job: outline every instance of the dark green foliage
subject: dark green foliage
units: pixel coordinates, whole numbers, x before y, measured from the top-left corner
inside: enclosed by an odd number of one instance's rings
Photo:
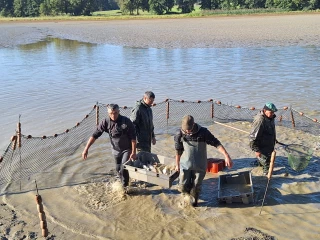
[[[19,17],[25,17],[27,16],[26,11],[27,5],[27,1],[25,0],[14,0],[14,16]]]
[[[194,11],[194,5],[196,2],[196,0],[177,0],[178,9],[180,9],[182,13],[192,13],[190,12]]]
[[[266,0],[244,0],[244,5],[243,3],[244,8],[253,9],[260,8],[264,8],[265,6],[265,4]]]
[[[83,15],[87,16],[91,15],[91,14],[94,10],[94,0],[70,0],[70,14],[76,16]]]
[[[119,7],[116,1],[114,0],[95,0],[94,3],[94,7],[95,11],[99,11],[114,10],[119,9]]]
[[[165,13],[169,13],[172,9],[174,5],[174,0],[149,0],[150,10],[158,15],[161,15]]]
[[[145,11],[149,11],[150,9],[149,0],[118,0],[118,5],[120,6],[120,10],[125,14],[128,14],[133,15],[135,11],[137,16],[138,14],[139,16],[139,10]]]
[[[40,4],[40,0],[27,0],[27,5],[26,16],[30,17],[34,17],[39,16],[39,10]]]
[[[314,9],[320,9],[320,0],[310,0],[310,9],[316,10]]]
[[[206,9],[210,10],[213,9],[212,6],[212,1],[210,0],[202,0],[201,3],[201,7],[200,8],[204,10]]]
[[[8,17],[13,16],[13,8],[14,10],[13,6],[14,6],[13,0],[0,0],[0,16]]]
[[[135,0],[117,0],[117,2],[123,14],[128,14],[133,15],[134,9],[135,11],[135,7],[136,5]]]

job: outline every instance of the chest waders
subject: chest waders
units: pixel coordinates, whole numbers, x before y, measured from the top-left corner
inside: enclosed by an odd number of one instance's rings
[[[182,138],[184,150],[180,160],[180,187],[182,193],[188,193],[194,197],[196,202],[194,204],[196,207],[198,200],[201,189],[202,183],[206,173],[207,163],[207,149],[206,142],[200,141],[187,141]]]
[[[261,139],[260,146],[261,157],[258,157],[258,161],[261,166],[262,164],[263,169],[263,173],[266,174],[268,173],[270,164],[271,156],[272,152],[273,152],[276,139],[275,125],[274,120],[272,120],[266,119],[265,121],[264,119],[263,130],[263,138]]]

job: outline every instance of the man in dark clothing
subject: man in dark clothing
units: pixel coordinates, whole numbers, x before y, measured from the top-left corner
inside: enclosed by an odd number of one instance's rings
[[[179,184],[182,195],[189,194],[194,198],[193,206],[197,206],[203,180],[205,176],[207,167],[207,144],[217,148],[219,152],[223,154],[225,158],[225,164],[230,168],[234,165],[228,153],[218,139],[206,128],[202,127],[194,122],[194,118],[189,115],[183,117],[181,129],[180,128],[174,137],[176,156],[176,170],[180,172],[180,180]]]
[[[276,115],[274,114],[277,110],[276,106],[273,103],[267,102],[263,108],[255,117],[253,122],[251,131],[249,136],[250,140],[250,148],[255,152],[255,156],[257,157],[259,165],[263,166],[263,173],[268,175],[272,151],[273,153],[276,140],[275,120]]]
[[[153,115],[151,107],[154,101],[155,97],[154,93],[150,91],[146,91],[142,100],[137,101],[136,106],[132,110],[131,116],[130,118],[135,128],[137,137],[137,150],[142,151],[151,152],[151,142],[154,146],[156,143],[156,139],[154,134]]]
[[[120,115],[119,105],[115,104],[111,104],[107,105],[109,117],[103,120],[99,125],[93,134],[88,141],[86,146],[82,154],[84,160],[87,160],[88,151],[91,145],[105,132],[109,133],[110,140],[112,147],[112,153],[114,157],[116,165],[116,171],[122,182],[124,187],[128,186],[129,180],[129,175],[128,171],[123,169],[122,164],[131,159],[136,159],[136,136],[134,127],[131,121],[127,117]]]

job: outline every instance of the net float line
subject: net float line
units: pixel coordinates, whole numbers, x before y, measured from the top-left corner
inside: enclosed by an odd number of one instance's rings
[[[28,134],[23,122],[19,124],[15,137],[9,142],[8,146],[4,152],[0,154],[0,193],[15,192],[28,191],[33,191],[32,187],[27,184],[23,185],[24,182],[28,182],[32,179],[33,173],[41,174],[45,177],[51,174],[55,166],[64,162],[70,161],[70,156],[74,155],[90,137],[97,126],[97,119],[101,120],[108,116],[107,103],[98,103],[91,110],[81,121],[75,121],[74,126],[60,132],[53,132],[52,135],[43,133],[39,137]],[[254,117],[261,109],[251,106],[247,107],[243,104],[235,104],[229,105],[213,99],[199,100],[197,97],[194,101],[180,100],[174,100],[169,98],[164,101],[153,105],[152,107],[154,128],[155,134],[165,134],[172,135],[176,133],[177,129],[181,127],[181,120],[184,115],[191,115],[195,117],[197,123],[205,127],[209,127],[216,123],[237,130],[235,125],[229,124],[235,122],[252,122]],[[306,115],[302,111],[298,111],[291,107],[278,107],[275,122],[276,126],[297,130],[319,136],[320,134],[320,123],[315,117],[311,118]],[[47,188],[56,186],[60,184],[58,181],[44,181],[42,188]],[[129,117],[133,108],[125,106],[121,108],[121,115]],[[7,184],[19,181],[22,184],[19,190],[16,184]],[[79,177],[76,181],[82,182],[87,179]],[[64,184],[73,183],[72,179]],[[100,111],[95,111],[98,105]],[[245,131],[240,129],[245,134],[249,133]],[[68,173],[62,170],[61,174]],[[86,174],[94,174],[91,171]],[[294,120],[294,128],[292,123]]]

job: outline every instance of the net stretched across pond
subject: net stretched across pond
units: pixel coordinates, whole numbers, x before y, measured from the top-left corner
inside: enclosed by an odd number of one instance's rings
[[[87,182],[92,181],[103,173],[104,159],[94,159],[91,161],[80,161],[84,145],[92,134],[98,123],[107,116],[107,104],[97,103],[86,117],[74,126],[59,133],[49,136],[34,137],[25,133],[23,127],[23,123],[21,123],[21,128],[11,140],[3,155],[0,158],[0,194],[8,192],[19,192],[23,191],[34,190],[34,179],[37,179],[39,188],[45,188],[56,187]],[[260,110],[253,107],[249,108],[228,105],[211,99],[207,101],[190,101],[166,99],[166,100],[157,104],[152,107],[154,119],[155,134],[168,134],[173,135],[181,125],[181,120],[183,116],[189,114],[195,116],[197,123],[203,126],[209,126],[216,122],[227,122],[242,121],[251,122],[253,118]],[[283,107],[277,111],[276,125],[292,128],[316,135],[320,135],[320,125],[317,119],[312,119],[299,112],[287,107]],[[302,170],[309,159],[309,154],[296,156],[296,152],[290,152],[291,167],[296,170]],[[132,107],[121,107],[121,114],[128,117],[130,116]]]

